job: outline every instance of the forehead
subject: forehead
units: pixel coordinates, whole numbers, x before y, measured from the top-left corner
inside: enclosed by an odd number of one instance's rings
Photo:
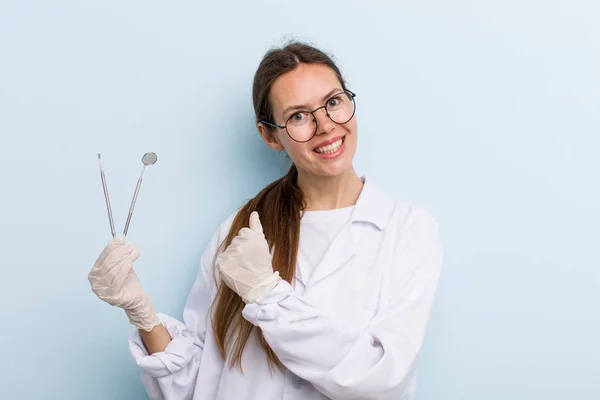
[[[269,94],[270,99],[274,112],[282,111],[286,107],[298,105],[315,105],[319,106],[323,100],[323,96],[327,95],[332,89],[343,87],[336,74],[332,69],[326,66],[318,64],[300,64],[297,68],[277,78],[274,83]]]

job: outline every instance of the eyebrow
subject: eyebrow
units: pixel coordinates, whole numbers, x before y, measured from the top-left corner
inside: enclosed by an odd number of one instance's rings
[[[300,110],[308,110],[309,108],[308,106],[304,105],[296,105],[294,106],[290,106],[284,109],[282,113],[284,117],[291,111]],[[336,93],[343,92],[343,89],[337,88],[333,88],[329,93],[324,96],[323,95],[322,101],[325,101],[334,94]]]

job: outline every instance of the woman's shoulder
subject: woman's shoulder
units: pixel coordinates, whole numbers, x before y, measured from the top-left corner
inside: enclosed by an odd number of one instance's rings
[[[367,179],[365,182],[365,188],[362,201],[359,198],[360,215],[370,219],[382,228],[390,228],[395,231],[404,231],[410,228],[421,227],[430,227],[437,226],[436,218],[427,208],[415,202],[393,196],[381,189],[371,180]]]
[[[216,232],[216,235],[220,238],[219,243],[220,242],[224,241],[228,234],[233,224],[233,222],[238,213],[241,209],[241,207],[239,207],[229,214],[223,221],[219,226]]]
[[[430,210],[424,206],[418,203],[406,200],[395,200],[394,213],[393,211],[392,219],[401,226],[408,227],[415,224],[424,225],[438,224],[436,218]]]
[[[238,207],[234,212],[229,214],[219,225],[213,232],[208,244],[203,251],[201,258],[201,264],[205,274],[210,277],[213,273],[212,268],[214,260],[222,244],[225,240],[236,216],[240,209]]]

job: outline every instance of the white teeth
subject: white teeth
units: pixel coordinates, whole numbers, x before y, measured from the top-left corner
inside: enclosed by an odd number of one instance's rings
[[[340,139],[335,142],[331,144],[315,149],[316,152],[320,153],[329,154],[333,153],[339,149],[342,144],[343,141],[344,140]]]

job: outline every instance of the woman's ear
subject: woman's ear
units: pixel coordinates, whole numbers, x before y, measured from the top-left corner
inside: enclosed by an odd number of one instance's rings
[[[268,146],[275,150],[279,152],[285,149],[277,137],[274,133],[273,129],[270,129],[262,123],[257,123],[257,128],[261,137]]]

